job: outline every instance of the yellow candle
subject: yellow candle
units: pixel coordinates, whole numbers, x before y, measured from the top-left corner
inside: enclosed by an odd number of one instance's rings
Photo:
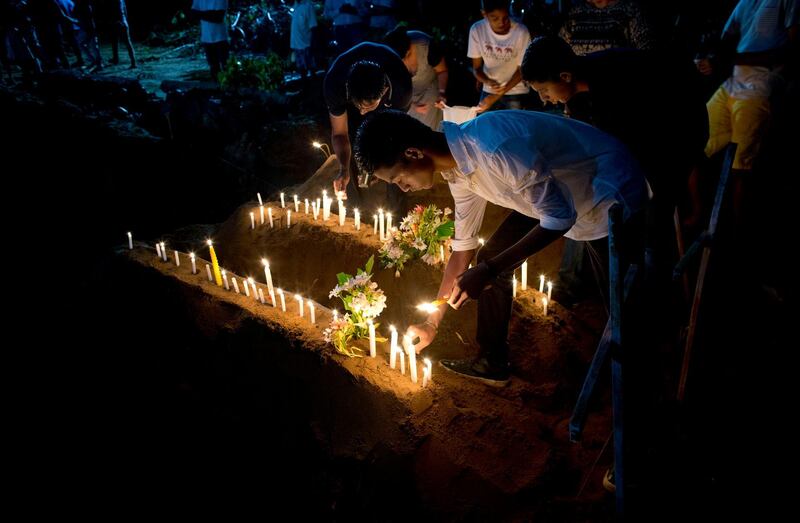
[[[215,251],[211,240],[209,239],[207,243],[209,247],[212,264],[216,284],[219,286],[222,286],[222,278],[218,261],[217,256]]]

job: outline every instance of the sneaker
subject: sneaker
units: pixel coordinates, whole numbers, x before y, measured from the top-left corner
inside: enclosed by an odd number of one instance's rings
[[[507,384],[509,380],[510,374],[507,364],[504,368],[492,367],[485,358],[481,357],[474,359],[463,359],[459,360],[445,359],[440,360],[440,365],[449,371],[470,378],[475,379],[491,386],[501,387]]]
[[[615,493],[616,488],[615,483],[615,475],[614,468],[613,466],[607,469],[605,474],[603,478],[602,485],[608,492]]]

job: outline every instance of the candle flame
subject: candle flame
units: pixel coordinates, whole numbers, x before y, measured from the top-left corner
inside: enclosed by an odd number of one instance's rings
[[[396,327],[395,329],[394,325],[390,325],[389,327],[391,332],[396,332]]]
[[[486,245],[485,244],[485,240],[483,238],[479,238],[478,241],[478,243],[482,246]]]
[[[254,284],[254,279],[252,277],[248,277],[247,280],[249,283]]]
[[[318,149],[321,148],[321,143],[316,141],[315,141],[312,143],[313,147],[318,148]]]
[[[295,294],[295,299],[299,301],[302,301],[302,297],[298,294]]]
[[[211,239],[207,239],[207,243],[210,247],[212,245],[212,241]]]
[[[189,252],[190,258],[194,259],[195,258],[195,254],[194,252],[190,252],[190,254]]]
[[[368,325],[371,325],[369,326],[373,325],[373,321],[370,319],[371,320],[367,320]]]
[[[266,267],[269,267],[269,264],[267,259],[266,258],[262,258],[261,260],[262,264]]]
[[[445,299],[439,299],[432,302],[419,304],[417,307],[418,310],[429,313],[433,313],[437,311],[439,306],[444,303],[445,303]]]

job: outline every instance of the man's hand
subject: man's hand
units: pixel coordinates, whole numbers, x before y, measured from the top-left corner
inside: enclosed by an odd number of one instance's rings
[[[484,261],[475,267],[466,271],[459,276],[454,283],[448,304],[455,309],[459,309],[461,305],[470,299],[477,299],[482,291],[486,288],[491,278],[489,267]]]
[[[423,104],[415,104],[414,103],[413,108],[416,113],[423,114],[427,114],[430,106],[426,103],[421,103]]]
[[[350,179],[350,175],[348,171],[342,168],[339,173],[337,177],[334,179],[333,184],[334,193],[345,191]]]
[[[407,328],[405,335],[410,336],[413,342],[415,338],[419,338],[419,340],[414,346],[416,353],[418,354],[433,342],[437,333],[437,329],[428,322],[422,324],[412,325]]]
[[[490,94],[485,97],[479,104],[477,107],[477,113],[479,114],[486,111],[490,109],[492,105],[500,99],[501,95],[494,94]]]

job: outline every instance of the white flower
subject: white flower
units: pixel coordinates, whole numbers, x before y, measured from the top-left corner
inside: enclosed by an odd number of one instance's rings
[[[413,244],[413,247],[420,251],[426,251],[428,247],[425,243],[421,238],[416,238]]]

